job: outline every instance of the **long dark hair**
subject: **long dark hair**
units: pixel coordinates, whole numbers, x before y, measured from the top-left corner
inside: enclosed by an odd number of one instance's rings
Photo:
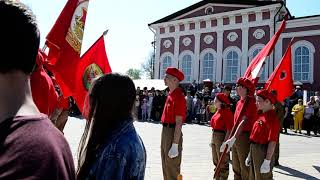
[[[113,73],[111,74],[104,75],[95,80],[89,94],[89,111],[86,126],[79,145],[78,152],[78,160],[77,179],[85,179],[88,175],[90,166],[95,162],[97,150],[107,137],[122,121],[132,121],[132,111],[136,93],[135,87],[133,81],[127,76]]]

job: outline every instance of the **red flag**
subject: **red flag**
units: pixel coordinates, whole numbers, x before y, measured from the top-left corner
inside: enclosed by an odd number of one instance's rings
[[[282,22],[280,27],[279,29],[272,38],[262,50],[257,54],[248,67],[244,75],[244,77],[248,78],[249,79],[255,84],[257,83],[259,78],[260,72],[262,68],[265,63],[265,59],[269,56],[275,45],[280,35],[284,30],[285,29],[286,17]]]
[[[86,112],[82,111],[87,109],[88,108],[84,108],[85,102],[87,95],[87,93],[91,86],[92,81],[97,77],[98,77],[104,74],[112,72],[111,68],[110,67],[105,49],[104,36],[101,36],[87,51],[82,57],[77,69],[76,80],[77,84],[76,85],[76,90],[73,96],[80,110],[85,116]]]
[[[66,97],[71,96],[74,90],[76,82],[75,83],[76,67],[79,62],[84,29],[87,11],[89,0],[68,0],[65,6],[53,27],[49,33],[46,38],[46,44],[49,48],[48,60],[49,68],[54,74],[64,96]]]
[[[277,99],[279,102],[283,102],[285,98],[286,98],[292,95],[294,87],[293,83],[292,72],[291,42],[290,43],[286,51],[286,52],[276,68],[269,78],[264,87],[268,90],[276,90],[277,92]]]

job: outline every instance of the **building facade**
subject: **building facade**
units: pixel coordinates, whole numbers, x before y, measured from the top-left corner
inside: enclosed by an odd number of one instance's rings
[[[289,17],[285,30],[281,35],[272,54],[268,58],[260,77],[260,82],[264,83],[277,65],[285,52],[290,41],[293,37],[292,58],[293,77],[295,82],[303,83],[303,88],[313,90],[320,89],[320,15],[306,17],[296,18],[290,14],[283,1],[265,1],[245,0],[241,1],[231,0],[204,0],[195,4],[154,22],[148,25],[155,31],[155,39],[156,49],[154,71],[154,77],[157,79],[162,79],[166,69],[169,66],[177,67],[183,71],[185,75],[185,79],[183,83],[190,83],[194,81],[200,83],[204,80],[209,79],[214,82],[223,83],[233,83],[244,74],[249,63],[268,42],[280,25],[285,14],[288,13]]]

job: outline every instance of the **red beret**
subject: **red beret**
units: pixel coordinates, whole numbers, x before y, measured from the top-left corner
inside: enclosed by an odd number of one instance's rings
[[[223,93],[218,93],[216,96],[220,102],[221,102],[228,105],[231,103],[228,97],[228,96]]]
[[[270,92],[264,89],[260,89],[262,90],[258,90],[256,94],[258,96],[263,97],[261,98],[266,99],[270,100],[270,101],[273,105],[276,101],[276,96]]]
[[[183,72],[176,68],[170,67],[169,66],[166,70],[166,74],[167,74],[171,75],[175,77],[180,81],[182,81],[184,79],[184,75]]]
[[[251,92],[254,92],[255,91],[255,87],[253,83],[249,79],[242,77],[238,79],[237,84],[241,85],[246,88]]]

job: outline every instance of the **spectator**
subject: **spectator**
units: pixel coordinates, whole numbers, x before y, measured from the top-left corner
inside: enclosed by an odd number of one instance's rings
[[[146,121],[147,119],[147,115],[148,105],[147,101],[148,102],[146,98],[144,98],[142,104],[141,103],[142,117],[142,121]]]
[[[312,102],[308,102],[306,107],[304,111],[304,125],[307,132],[307,135],[310,135],[311,125],[312,127],[312,122],[314,114],[314,109],[312,104],[310,103]]]
[[[193,103],[193,96],[192,98],[191,93],[188,89],[187,94],[186,98],[185,96],[187,107],[187,113],[186,122],[189,123],[191,122],[192,113]]]
[[[147,109],[147,120],[150,121],[151,121],[151,115],[153,103],[153,93],[151,92],[148,93]]]
[[[135,104],[135,118],[139,119],[139,115],[140,105],[140,96],[138,95],[136,95]]]
[[[236,104],[237,102],[232,96],[231,98],[231,93],[232,87],[227,85],[223,87],[222,93],[223,93],[228,97],[231,103],[230,106],[231,111],[234,113],[236,108]]]
[[[133,124],[132,113],[136,95],[135,87],[133,81],[127,76],[116,74],[106,74],[95,80],[89,94],[90,101],[89,108],[89,114],[84,133],[81,139],[79,147],[79,152],[77,176],[77,180],[92,179],[108,179],[113,180],[128,179],[143,180],[144,178],[146,163],[146,152],[142,141],[135,129]],[[121,94],[121,96],[115,96],[115,94]]]
[[[295,105],[292,109],[292,113],[294,121],[294,127],[295,131],[294,131],[296,134],[298,130],[300,134],[301,134],[303,118],[304,110],[303,102],[302,99],[298,99],[298,104]]]

